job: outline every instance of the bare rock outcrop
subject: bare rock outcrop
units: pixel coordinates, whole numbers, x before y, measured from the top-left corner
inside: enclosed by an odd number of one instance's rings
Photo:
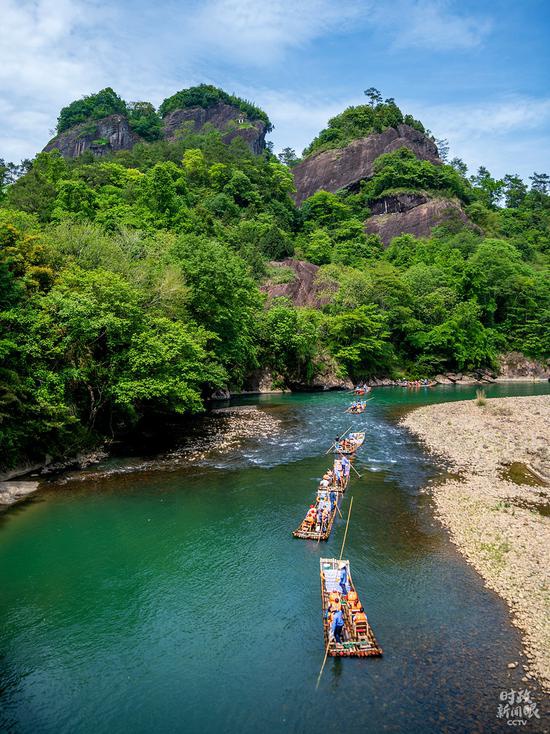
[[[178,109],[168,113],[164,119],[164,138],[169,141],[185,138],[187,134],[200,132],[205,125],[209,124],[223,133],[223,141],[228,144],[235,138],[242,138],[247,144],[253,153],[260,154],[265,147],[266,126],[261,120],[249,120],[246,114],[234,106],[223,103],[218,104],[208,108],[196,107],[185,109]]]
[[[10,505],[23,499],[37,490],[39,486],[38,481],[6,481],[4,482],[0,482],[0,506],[5,505]]]
[[[267,294],[269,300],[279,297],[286,297],[297,307],[320,307],[326,304],[329,300],[324,289],[315,281],[319,267],[312,263],[291,258],[287,258],[281,261],[274,261],[269,264],[273,267],[294,271],[288,281],[279,283],[268,280],[260,289]]]
[[[88,121],[75,126],[61,133],[55,137],[45,146],[44,151],[48,152],[57,148],[65,158],[74,158],[89,150],[96,156],[101,156],[119,150],[128,150],[141,140],[140,136],[131,130],[128,120],[124,115],[114,114],[99,120]]]
[[[465,225],[473,226],[461,207],[458,201],[449,199],[428,199],[419,195],[417,205],[412,205],[414,196],[410,196],[410,208],[401,200],[396,202],[397,206],[394,210],[389,206],[386,213],[375,214],[365,222],[365,231],[369,234],[378,234],[386,247],[394,237],[406,233],[412,234],[416,237],[428,237],[434,227],[450,221],[458,221]]]
[[[369,208],[372,215],[377,215],[395,213],[404,213],[420,205],[428,202],[429,196],[423,193],[398,193],[386,196],[370,204]]]
[[[228,144],[235,138],[242,138],[254,154],[261,154],[265,147],[266,124],[259,120],[250,120],[238,108],[222,103],[206,109],[199,107],[174,110],[164,117],[163,138],[168,141],[182,139],[190,133],[198,133],[207,125],[211,125],[223,133],[223,141]],[[125,115],[114,114],[99,120],[88,121],[75,126],[54,137],[43,150],[47,152],[57,148],[65,158],[75,158],[88,150],[97,157],[119,150],[129,150],[137,143],[142,141],[141,137],[133,132]]]
[[[537,361],[529,358],[519,352],[511,352],[500,355],[499,361],[499,376],[501,379],[514,380],[514,379],[525,380],[550,380],[550,359]]]
[[[441,164],[435,143],[423,134],[408,125],[401,124],[394,128],[389,128],[381,133],[376,133],[353,141],[346,147],[319,152],[305,159],[293,169],[296,188],[295,201],[299,205],[307,198],[320,190],[332,192],[357,185],[361,180],[372,176],[374,162],[380,155],[397,150],[402,147],[408,147],[418,158]]]

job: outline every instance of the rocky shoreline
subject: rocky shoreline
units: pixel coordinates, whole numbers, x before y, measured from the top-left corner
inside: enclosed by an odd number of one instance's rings
[[[278,433],[281,427],[280,419],[255,405],[247,406],[236,406],[214,409],[203,417],[197,431],[192,431],[187,435],[182,435],[176,446],[145,458],[137,457],[128,463],[124,462],[118,467],[102,468],[101,461],[112,457],[107,445],[87,453],[58,462],[22,468],[19,475],[16,470],[0,477],[0,510],[21,501],[39,489],[44,481],[54,479],[57,484],[64,484],[71,481],[82,481],[102,479],[116,475],[149,471],[176,471],[189,464],[226,455],[238,449],[244,440],[255,438],[259,440]],[[16,476],[25,477],[16,481],[11,478]],[[91,467],[92,471],[83,471]]]
[[[401,423],[422,439],[428,449],[446,460],[458,476],[434,487],[432,493],[438,517],[450,533],[451,539],[484,579],[486,584],[506,600],[511,610],[513,623],[522,631],[526,657],[523,681],[536,677],[546,691],[550,690],[550,511],[550,395],[533,397],[502,398],[483,401],[472,400],[421,407],[408,413]],[[512,660],[507,664],[512,668],[522,663]]]

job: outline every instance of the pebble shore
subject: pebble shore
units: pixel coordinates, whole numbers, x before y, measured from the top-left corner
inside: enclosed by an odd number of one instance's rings
[[[524,682],[536,677],[546,691],[550,690],[550,396],[491,399],[481,406],[474,400],[426,406],[412,411],[401,422],[422,440],[430,451],[444,459],[457,476],[431,488],[437,515],[450,532],[451,539],[484,579],[487,586],[504,598],[510,607],[513,623],[521,630],[525,647]],[[519,661],[510,660],[508,667],[515,667]]]

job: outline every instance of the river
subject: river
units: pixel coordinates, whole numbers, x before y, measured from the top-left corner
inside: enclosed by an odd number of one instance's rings
[[[358,417],[342,414],[351,396],[340,393],[278,395],[236,400],[238,405],[254,405],[278,422],[278,430],[260,441],[250,437],[227,451],[208,451],[192,465],[148,458],[141,471],[133,471],[140,461],[117,459],[72,478],[54,480],[25,502],[0,515],[0,731],[21,732],[136,733],[309,732],[501,732],[509,728],[496,716],[501,690],[523,688],[521,666],[509,671],[509,661],[522,661],[519,632],[511,626],[506,606],[466,564],[433,516],[430,497],[420,489],[445,472],[396,421],[400,411],[413,405],[474,397],[475,388],[455,386],[416,390],[385,388],[374,390],[366,412]],[[368,433],[355,465],[363,477],[353,476],[342,507],[345,516],[353,495],[353,509],[344,556],[350,559],[353,576],[375,634],[384,651],[383,658],[329,659],[318,692],[314,686],[324,656],[319,587],[319,556],[339,556],[345,522],[338,519],[328,542],[317,544],[291,538],[314,494],[316,482],[330,461],[323,455],[333,437],[352,423]],[[487,397],[549,393],[550,385],[521,383],[488,386]],[[541,732],[542,720],[524,726],[525,731]],[[540,690],[530,682],[532,695],[541,702]]]

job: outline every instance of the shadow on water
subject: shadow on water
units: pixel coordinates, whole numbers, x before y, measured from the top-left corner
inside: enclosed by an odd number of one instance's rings
[[[21,507],[8,512],[0,529],[1,700],[0,730],[23,732],[283,732],[501,732],[505,725],[496,717],[501,690],[524,688],[521,665],[509,671],[507,662],[522,661],[520,639],[501,600],[489,591],[457,552],[433,516],[430,497],[420,490],[443,472],[391,415],[404,401],[415,404],[473,397],[476,391],[431,390],[418,395],[397,388],[381,390],[354,424],[365,427],[369,438],[355,465],[363,478],[354,477],[329,542],[317,544],[291,538],[330,458],[322,453],[347,424],[343,411],[350,397],[342,394],[289,395],[241,399],[237,405],[254,405],[278,418],[279,428],[261,441],[251,435],[224,453],[214,451],[193,465],[152,464],[147,471],[98,476],[51,484]],[[324,654],[319,593],[319,556],[338,557],[351,495],[355,500],[345,552],[384,656],[379,659],[329,659],[317,694],[314,686]],[[499,386],[498,394],[532,394],[533,386]],[[544,731],[547,725],[543,718],[524,730]],[[542,711],[540,689],[528,684]]]

